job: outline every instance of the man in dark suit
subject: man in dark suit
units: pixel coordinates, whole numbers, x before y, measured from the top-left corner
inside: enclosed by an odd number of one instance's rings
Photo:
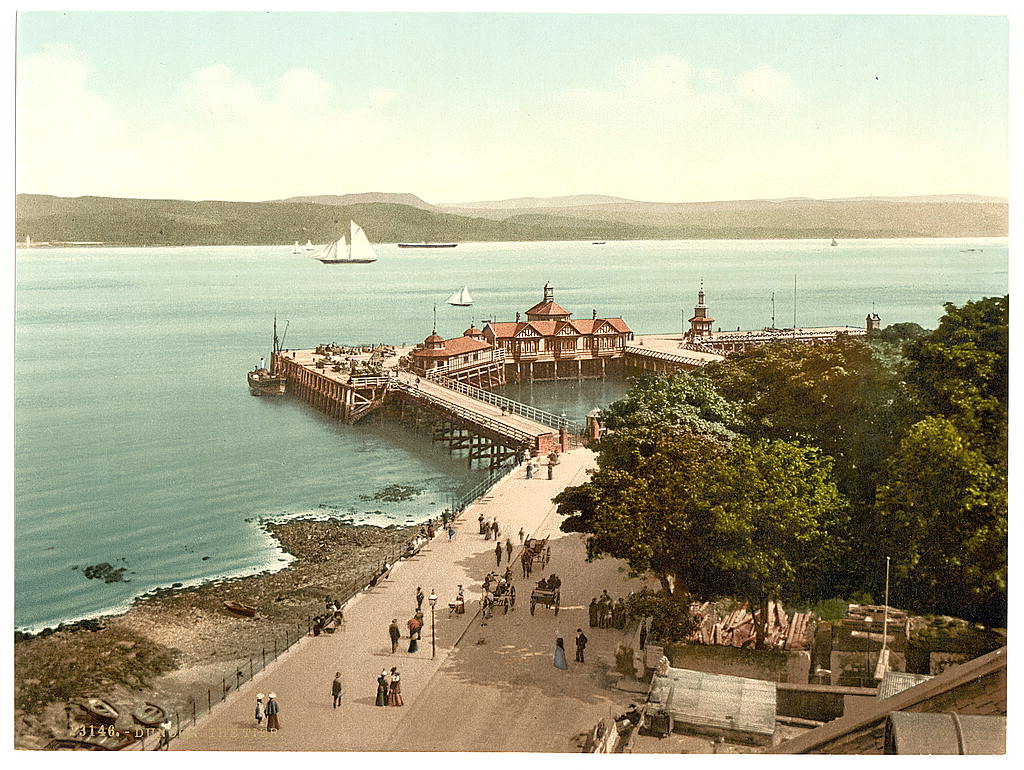
[[[576,648],[575,661],[581,663],[585,662],[585,650],[588,640],[581,628],[577,628],[577,636],[575,642]]]

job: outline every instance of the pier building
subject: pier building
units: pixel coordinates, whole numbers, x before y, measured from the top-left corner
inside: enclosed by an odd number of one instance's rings
[[[598,318],[594,309],[590,319],[572,319],[572,313],[555,302],[553,286],[545,284],[541,301],[522,313],[518,313],[514,321],[487,322],[481,330],[472,325],[459,338],[443,339],[435,330],[409,353],[405,366],[421,376],[443,376],[485,388],[511,381],[527,381],[596,378],[606,376],[610,360],[621,364],[626,345],[635,338],[632,330],[621,317]]]

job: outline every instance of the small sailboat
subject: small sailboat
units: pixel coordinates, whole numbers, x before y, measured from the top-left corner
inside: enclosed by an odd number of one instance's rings
[[[474,301],[468,290],[468,286],[464,286],[461,290],[453,293],[446,301],[449,305],[462,307],[471,306],[474,302]]]
[[[361,264],[375,262],[378,258],[362,228],[353,221],[350,221],[350,241],[346,250],[346,243],[344,235],[336,242],[327,244],[312,256],[325,264]]]
[[[308,238],[305,246],[305,250],[307,251],[311,251],[315,249],[316,248]]]
[[[302,249],[298,241],[295,241],[293,247],[291,254],[298,254],[302,252]]]
[[[838,245],[837,240],[834,238],[832,238],[831,242],[831,246],[835,247],[836,246]]]

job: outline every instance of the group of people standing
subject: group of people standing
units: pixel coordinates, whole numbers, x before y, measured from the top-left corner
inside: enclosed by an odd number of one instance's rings
[[[556,639],[553,659],[553,663],[555,667],[561,670],[568,670],[568,665],[563,638],[559,635]],[[585,663],[585,650],[589,641],[581,628],[578,628],[575,643],[575,661],[579,663]]]
[[[280,723],[279,714],[280,708],[276,698],[276,693],[272,692],[266,696],[267,701],[264,705],[264,694],[259,692],[256,696],[255,719],[258,727],[261,727],[265,716],[267,723],[266,728],[268,732],[273,732],[280,729]]]
[[[377,679],[377,692],[375,702],[375,706],[403,706],[404,702],[402,698],[401,689],[401,678],[397,667],[392,667],[389,672],[383,668]]]
[[[627,621],[627,609],[624,601],[621,597],[613,601],[605,589],[601,596],[593,598],[589,606],[589,627],[608,628],[624,628]]]
[[[496,519],[493,519],[489,521],[486,520],[482,513],[481,513],[478,519],[479,523],[480,533],[485,536],[485,540],[498,540],[500,533],[500,527]]]

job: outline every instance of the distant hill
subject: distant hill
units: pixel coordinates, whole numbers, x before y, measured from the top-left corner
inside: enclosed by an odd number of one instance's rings
[[[363,193],[336,195],[299,196],[273,202],[298,203],[313,203],[337,206],[344,206],[365,203],[392,203],[430,210],[436,210],[436,207],[424,201],[416,195],[404,193],[367,192]]]
[[[543,198],[533,197],[525,197],[492,201],[484,201],[440,204],[439,207],[449,211],[464,209],[515,209],[558,208],[613,203],[638,203],[634,200],[603,195],[575,195],[573,196],[560,196]]]
[[[248,202],[160,200],[87,197],[69,198],[23,194],[16,199],[16,239],[50,242],[94,241],[125,245],[281,244],[295,241],[320,243],[336,239],[347,230],[349,219],[359,222],[373,242],[692,239],[878,238],[1007,236],[1008,203],[974,199],[969,196],[942,196],[911,199],[780,200],[728,201],[700,203],[649,203],[597,196],[571,196],[595,201],[585,204],[449,211],[435,209],[413,195],[417,205],[387,201],[344,202],[349,196],[318,196],[280,201]]]

